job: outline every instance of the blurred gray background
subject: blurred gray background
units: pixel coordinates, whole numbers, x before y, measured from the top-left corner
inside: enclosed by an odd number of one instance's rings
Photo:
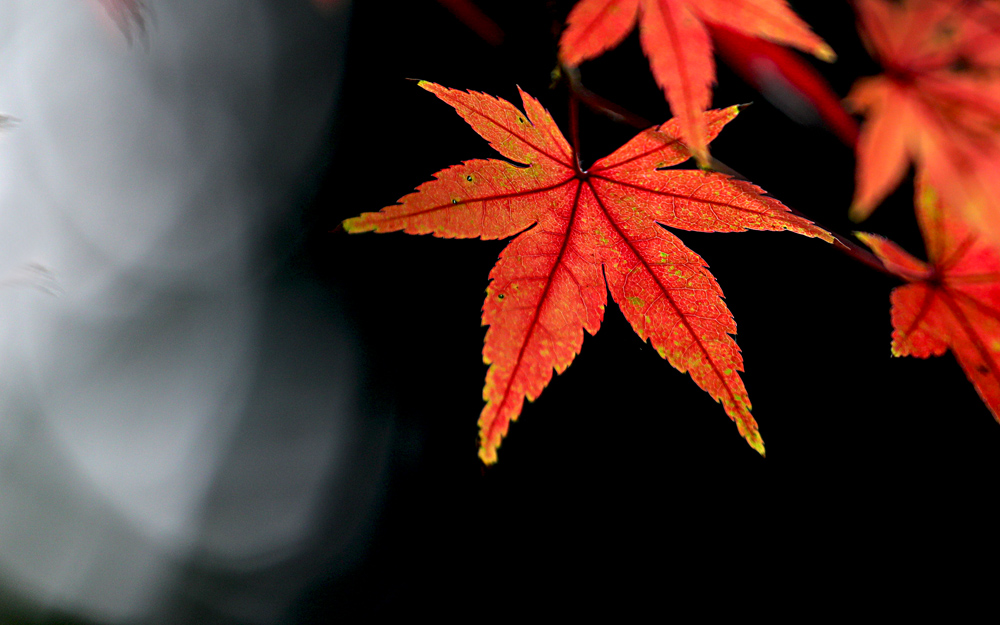
[[[6,0],[0,4],[0,112],[16,119],[0,137],[0,622],[44,622],[65,617],[103,623],[278,623],[291,619],[309,586],[349,569],[359,558],[378,503],[389,420],[358,417],[357,347],[343,324],[337,299],[291,263],[300,216],[325,162],[343,62],[349,7],[347,0],[317,10],[308,0],[180,0],[147,2],[144,26],[94,0]]]

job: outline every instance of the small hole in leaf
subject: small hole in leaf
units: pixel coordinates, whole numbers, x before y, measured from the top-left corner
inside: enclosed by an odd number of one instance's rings
[[[498,299],[503,300],[505,296],[503,293],[501,293],[497,295]]]
[[[452,199],[451,202],[453,204],[458,204],[458,200],[456,199]]]
[[[518,122],[522,124],[526,122],[525,121],[523,117],[518,117]]]
[[[472,182],[473,180],[473,176],[469,175],[467,175],[466,178],[467,181]]]

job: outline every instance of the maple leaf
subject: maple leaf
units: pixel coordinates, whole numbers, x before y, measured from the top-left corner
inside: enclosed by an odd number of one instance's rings
[[[943,205],[935,190],[924,179],[918,179],[916,211],[927,249],[928,262],[916,259],[890,241],[873,234],[859,233],[859,238],[875,252],[889,271],[906,280],[910,284],[894,289],[891,295],[893,332],[892,351],[894,356],[912,356],[924,358],[951,350],[975,388],[996,419],[1000,421],[1000,276],[1000,250],[987,239],[979,236]]]
[[[491,272],[481,321],[488,326],[482,358],[489,365],[483,394],[486,404],[479,419],[482,461],[492,463],[510,421],[517,419],[525,399],[535,400],[556,372],[562,373],[581,350],[584,329],[593,336],[599,329],[609,291],[636,332],[681,372],[688,372],[697,384],[723,406],[749,444],[763,454],[763,446],[739,372],[744,369],[740,351],[732,337],[737,327],[705,262],[663,226],[705,232],[731,232],[748,230],[787,230],[830,241],[830,234],[801,218],[751,184],[714,172],[662,169],[688,160],[692,154],[678,139],[678,123],[673,120],[644,132],[583,171],[573,150],[540,102],[520,90],[524,113],[508,102],[482,93],[454,90],[422,81],[418,84],[450,105],[506,160],[471,160],[444,170],[394,205],[344,221],[343,227],[350,233],[402,231],[451,238],[499,239],[515,236]],[[737,106],[707,113],[708,137],[713,138],[737,113]]]
[[[640,40],[657,83],[664,91],[674,117],[679,120],[681,137],[690,148],[702,166],[707,166],[709,158],[707,145],[710,139],[703,112],[711,105],[711,86],[716,82],[711,39],[705,24],[716,24],[740,33],[796,47],[831,62],[835,57],[832,49],[810,30],[782,0],[581,0],[568,15],[566,29],[560,41],[560,57],[565,64],[575,66],[618,45],[638,21]]]
[[[901,181],[912,161],[947,204],[963,213],[967,222],[1000,242],[1000,178],[994,173],[1000,169],[1000,40],[995,21],[984,20],[978,4],[958,0],[913,0],[897,3],[867,0],[856,3],[861,29],[870,50],[886,71],[882,75],[860,79],[847,97],[848,104],[866,115],[857,146],[856,190],[851,209],[852,219],[863,220]]]

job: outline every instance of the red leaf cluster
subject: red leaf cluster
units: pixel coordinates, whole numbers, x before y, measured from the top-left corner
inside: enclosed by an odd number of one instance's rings
[[[1000,14],[995,6],[961,0],[910,0],[904,3],[891,3],[878,0],[862,0],[856,3],[861,31],[870,50],[886,71],[881,75],[858,80],[848,97],[849,104],[866,115],[857,150],[857,180],[852,212],[854,219],[863,219],[898,185],[912,162],[950,208],[961,212],[966,222],[995,242],[1000,242],[1000,102]]]
[[[640,39],[657,83],[665,91],[673,116],[678,119],[681,139],[686,143],[703,166],[708,164],[708,130],[702,113],[711,106],[711,88],[716,80],[709,27],[713,26],[795,47],[829,61],[835,58],[834,51],[791,11],[784,0],[581,0],[568,16],[566,29],[560,41],[560,54],[564,63],[575,66],[618,45],[638,22]]]
[[[797,215],[753,185],[717,172],[668,169],[694,156],[703,168],[710,164],[708,145],[739,110],[709,110],[715,74],[712,44],[749,81],[779,105],[791,109],[805,101],[857,155],[856,187],[850,213],[855,220],[867,217],[914,165],[919,178],[916,213],[927,247],[928,261],[917,260],[886,239],[870,234],[859,235],[889,271],[909,283],[892,292],[893,354],[926,357],[952,351],[988,407],[1000,418],[1000,3],[980,0],[856,0],[854,4],[863,40],[885,72],[856,82],[847,102],[866,118],[860,129],[845,113],[820,75],[778,45],[791,46],[832,61],[833,51],[780,0],[580,0],[569,15],[558,53],[564,66],[573,67],[619,44],[638,23],[640,42],[675,117],[663,125],[643,131],[612,154],[584,170],[576,152],[538,101],[522,92],[524,111],[491,96],[420,82],[457,112],[507,160],[474,160],[446,169],[393,206],[344,221],[347,232],[396,231],[450,238],[512,239],[491,272],[482,324],[489,326],[482,355],[488,369],[480,421],[480,457],[491,464],[510,423],[581,350],[584,332],[598,332],[609,292],[635,331],[676,368],[685,373],[722,406],[751,446],[764,450],[741,377],[743,361],[733,337],[737,328],[719,287],[702,259],[665,228],[711,232],[786,230],[832,242],[832,235]],[[879,264],[860,248],[842,245],[874,266]]]
[[[1000,253],[995,244],[967,228],[940,200],[934,189],[925,184],[918,184],[916,206],[919,223],[925,239],[928,258],[927,263],[914,258],[890,241],[872,234],[858,235],[876,253],[890,271],[907,281],[908,285],[895,289],[892,294],[893,355],[925,358],[951,350],[971,382],[996,419],[1000,421]]]

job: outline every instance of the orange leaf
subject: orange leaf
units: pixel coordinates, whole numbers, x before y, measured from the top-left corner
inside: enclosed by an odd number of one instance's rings
[[[834,59],[833,51],[794,14],[784,0],[581,0],[567,17],[567,28],[560,41],[560,55],[564,63],[574,66],[620,44],[638,20],[641,42],[658,85],[664,90],[673,115],[679,120],[681,137],[704,167],[709,161],[707,145],[710,139],[702,114],[711,105],[711,87],[715,81],[715,69],[712,54],[712,44],[705,24],[716,24],[744,34],[799,48],[826,60]]]
[[[483,310],[483,325],[489,325],[482,356],[489,367],[483,394],[486,404],[479,419],[482,460],[491,464],[510,422],[519,416],[524,399],[535,400],[556,372],[562,373],[581,350],[584,330],[594,335],[601,325],[608,289],[636,332],[681,372],[686,372],[725,409],[749,444],[763,454],[763,447],[739,371],[744,370],[740,351],[731,335],[737,330],[721,291],[702,259],[662,226],[708,232],[787,230],[830,241],[830,234],[799,217],[752,185],[715,172],[662,170],[691,158],[690,151],[679,141],[677,120],[645,131],[587,170],[580,169],[572,150],[546,110],[534,98],[521,91],[525,114],[508,102],[481,93],[457,91],[423,81],[419,85],[455,108],[461,116],[502,155],[516,162],[477,159],[444,170],[393,206],[344,221],[347,232],[402,230],[409,233],[451,237],[503,238],[517,234],[492,271]],[[706,113],[706,126],[710,140],[738,113],[736,107]]]
[[[928,261],[924,263],[914,258],[890,241],[871,234],[859,234],[860,238],[878,255],[889,270],[909,282],[906,286],[895,288],[891,295],[893,332],[892,351],[895,356],[911,355],[922,358],[943,354],[948,348],[954,354],[971,382],[996,419],[1000,420],[1000,282],[1000,252],[989,240],[985,240],[954,217],[940,201],[934,189],[921,179],[917,191],[917,214],[927,247]]]
[[[859,80],[847,98],[854,109],[866,115],[857,147],[856,191],[851,210],[852,218],[862,220],[900,183],[911,161],[942,197],[944,203],[963,213],[967,223],[1000,243],[1000,178],[994,174],[1000,167],[1000,45],[996,17],[989,19],[992,10],[959,0],[913,0],[903,3],[889,3],[878,0],[863,0],[856,3],[862,30],[870,49],[886,70],[883,75]]]

